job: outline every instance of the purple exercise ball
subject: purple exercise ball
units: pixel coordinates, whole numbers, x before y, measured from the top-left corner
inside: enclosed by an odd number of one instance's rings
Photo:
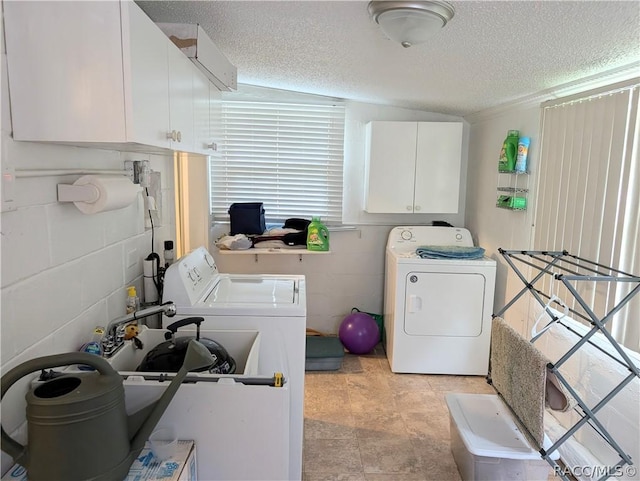
[[[369,315],[363,312],[356,312],[348,315],[342,322],[339,328],[339,338],[345,348],[350,352],[354,354],[365,354],[370,352],[376,345],[379,341],[379,329],[374,319]]]

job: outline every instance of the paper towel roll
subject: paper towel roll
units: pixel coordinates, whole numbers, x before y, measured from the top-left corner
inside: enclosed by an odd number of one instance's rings
[[[82,186],[90,186],[96,190],[98,199],[93,202],[85,202],[79,201],[73,203],[83,214],[91,214],[118,209],[128,206],[135,200],[140,188],[140,187],[132,183],[128,177],[121,175],[85,175],[77,180],[73,185]]]

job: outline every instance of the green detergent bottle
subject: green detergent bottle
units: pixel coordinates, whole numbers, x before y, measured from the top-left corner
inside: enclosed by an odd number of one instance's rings
[[[515,169],[516,161],[518,150],[519,134],[519,130],[509,130],[507,137],[504,142],[500,153],[499,162],[499,172],[513,172]]]
[[[319,218],[313,217],[311,222],[308,227],[307,242],[307,249],[311,251],[329,251],[329,230],[321,223]]]

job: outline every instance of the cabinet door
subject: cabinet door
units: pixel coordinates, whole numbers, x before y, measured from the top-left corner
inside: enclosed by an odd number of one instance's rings
[[[211,146],[208,150],[209,155],[215,155],[219,150],[220,146],[219,144],[222,138],[222,109],[221,105],[222,97],[221,92],[213,83],[209,83],[210,88],[209,91],[210,99],[209,106],[210,110],[211,136],[209,144]]]
[[[127,2],[123,7],[123,37],[128,38],[129,50],[124,52],[125,83],[128,99],[128,118],[133,120],[128,123],[128,140],[147,145],[169,148],[171,143],[167,137],[170,127],[169,123],[168,42],[166,37],[135,3]]]
[[[169,97],[170,119],[170,129],[173,134],[174,130],[178,136],[170,143],[173,150],[193,151],[194,145],[193,81],[193,64],[169,39],[165,37],[168,47],[169,71]]]
[[[36,2],[11,1],[2,3],[10,90],[13,135],[16,140],[69,142],[124,141],[125,127],[120,8],[119,2]]]
[[[193,101],[194,123],[194,151],[208,154],[208,147],[212,140],[210,117],[210,91],[209,87],[210,83],[207,77],[203,74],[194,66],[193,73]]]
[[[365,175],[365,211],[372,213],[413,213],[414,178],[416,149],[417,123],[413,122],[376,121],[367,124],[367,133]]]
[[[418,122],[417,147],[415,178],[415,211],[421,213],[457,213],[459,200],[462,138],[462,123],[456,122]]]

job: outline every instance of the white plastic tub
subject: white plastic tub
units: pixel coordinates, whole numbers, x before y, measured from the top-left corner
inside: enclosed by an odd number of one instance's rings
[[[451,447],[452,453],[463,481],[547,481],[552,467],[527,440],[524,434],[519,429],[508,408],[497,395],[487,394],[456,394],[447,394],[446,401],[450,413]],[[545,435],[545,447],[550,447],[551,443]],[[556,460],[559,454],[555,451],[551,457]]]

